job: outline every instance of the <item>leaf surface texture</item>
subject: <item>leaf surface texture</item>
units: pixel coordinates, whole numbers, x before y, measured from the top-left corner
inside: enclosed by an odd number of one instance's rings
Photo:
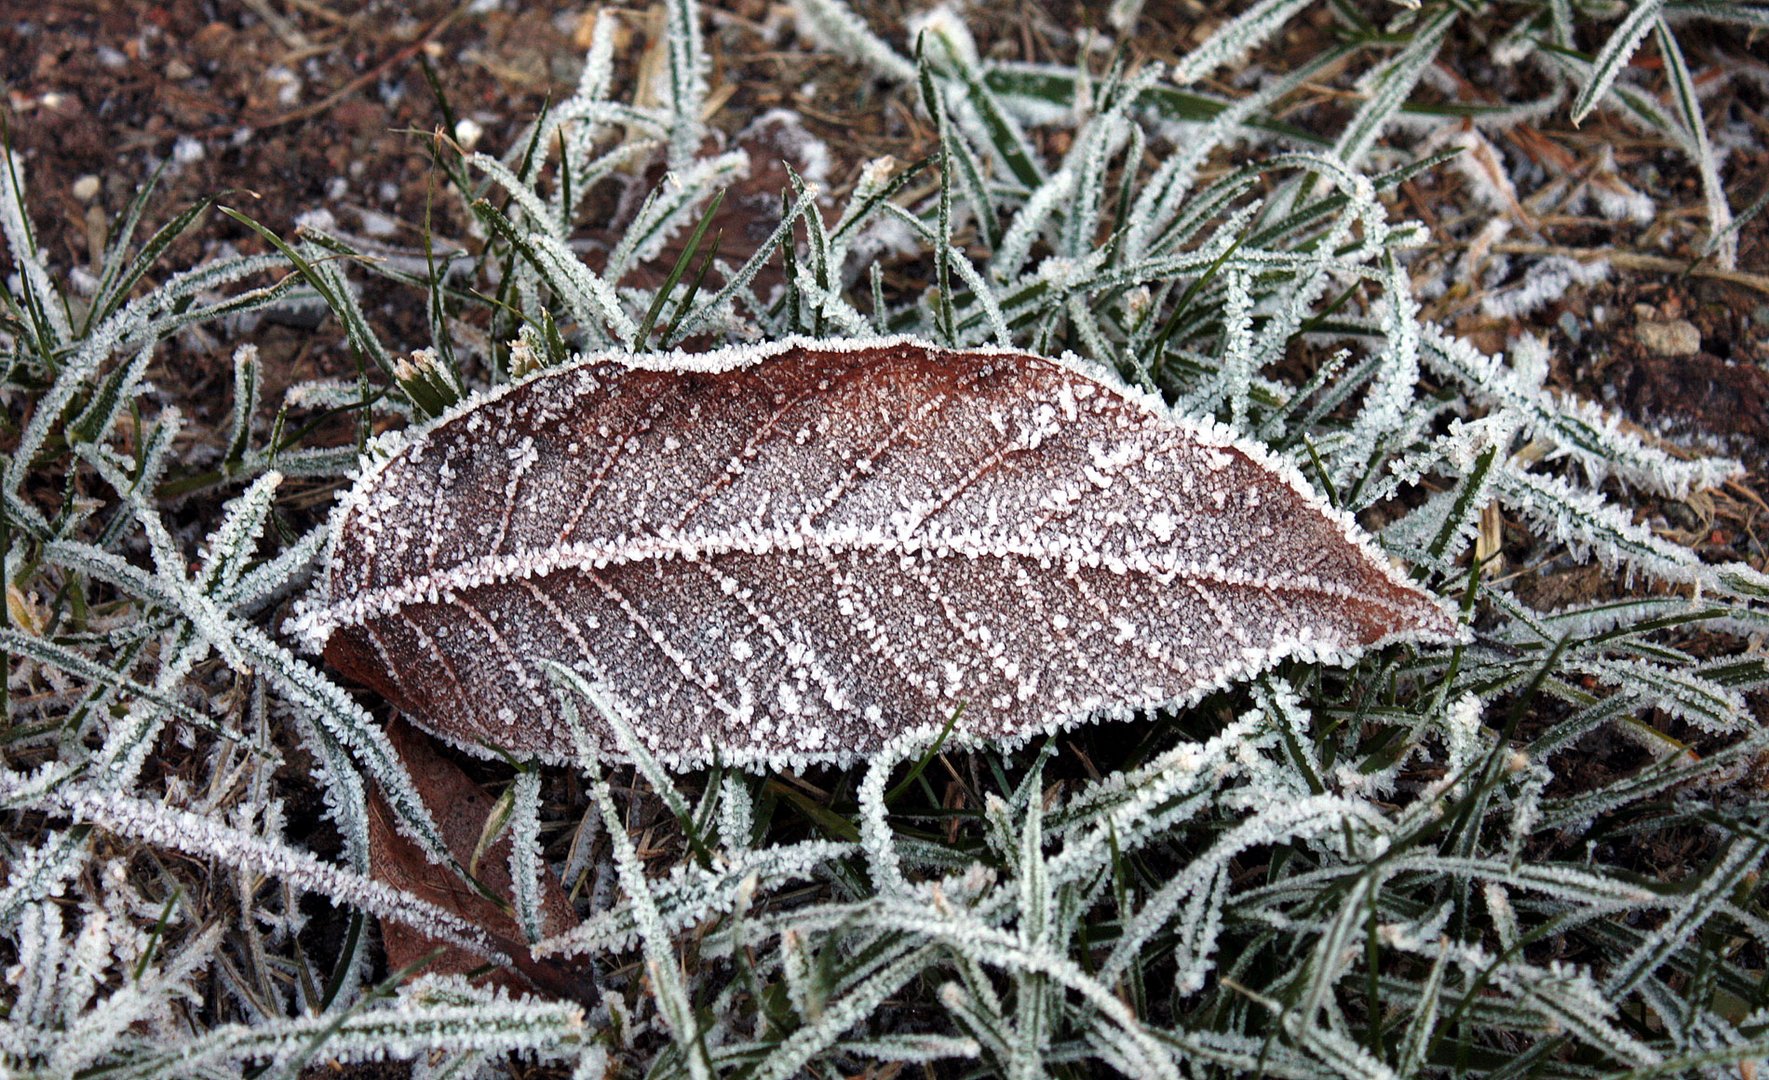
[[[938,729],[956,712],[959,738],[1013,741],[1082,721],[1186,702],[1289,656],[1334,658],[1400,634],[1452,635],[1445,609],[1401,578],[1349,520],[1319,502],[1289,465],[1213,426],[1197,424],[1079,364],[1010,352],[944,350],[914,341],[796,341],[689,356],[584,360],[478,399],[407,440],[365,473],[342,506],[326,571],[298,624],[336,667],[373,686],[431,730],[457,741],[558,758],[572,755],[572,735],[542,664],[549,659],[579,669],[664,761],[687,767],[712,760],[754,766],[850,760],[911,729]],[[613,745],[597,709],[581,709],[602,749]]]

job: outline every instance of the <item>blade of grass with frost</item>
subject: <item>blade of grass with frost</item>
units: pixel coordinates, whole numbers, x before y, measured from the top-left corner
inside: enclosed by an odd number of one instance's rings
[[[866,165],[830,235],[832,245],[844,252],[850,235],[867,222],[890,200],[901,192],[907,184],[932,164],[932,158],[923,157],[891,173],[896,161],[887,157],[874,159]]]
[[[0,628],[0,645],[8,654],[25,658],[57,669],[88,683],[106,685],[130,697],[142,699],[165,711],[174,719],[209,731],[233,741],[241,741],[245,737],[227,729],[214,717],[196,711],[173,695],[133,680],[105,665],[49,639],[27,634],[7,626]],[[256,752],[266,752],[266,748],[250,747]]]
[[[705,866],[710,864],[710,852],[685,798],[666,769],[644,745],[628,706],[585,679],[573,668],[548,659],[543,666],[563,704],[573,693],[592,706],[613,732],[620,747],[651,786],[655,795],[662,801]]]
[[[1609,89],[1609,95],[1619,117],[1633,124],[1637,129],[1678,141],[1682,138],[1680,126],[1655,95],[1630,84],[1627,80],[1619,80]]]
[[[165,171],[172,164],[169,160],[156,166],[145,181],[137,187],[122,211],[114,221],[105,236],[105,248],[96,286],[92,289],[92,303],[77,333],[80,338],[88,336],[95,325],[111,315],[133,289],[133,280],[128,287],[118,287],[135,233]],[[138,259],[132,264],[144,273],[151,261]],[[176,222],[196,207],[192,207],[172,219]],[[165,234],[169,226],[163,226],[155,235]]]
[[[1011,1031],[993,984],[980,964],[973,959],[959,954],[954,959],[962,985],[949,983],[941,987],[939,997],[941,1004],[951,1010],[954,1018],[979,1041],[987,1054],[993,1056],[997,1069],[1006,1073],[1013,1056]]]
[[[1124,243],[1128,259],[1171,248],[1151,246],[1147,237],[1162,234],[1190,197],[1197,170],[1217,147],[1232,145],[1246,136],[1243,129],[1251,117],[1267,111],[1304,86],[1313,83],[1348,59],[1360,47],[1353,45],[1343,45],[1327,51],[1249,95],[1237,100],[1168,157],[1142,186],[1132,211],[1127,215],[1129,235]]]
[[[1134,91],[1122,92],[1082,126],[1058,170],[1035,188],[1010,226],[990,267],[992,278],[1005,281],[1018,276],[1050,218],[1064,222],[1058,249],[1070,259],[1080,259],[1091,250],[1105,184],[1106,158],[1114,148],[1115,136],[1122,137],[1126,111],[1135,99]],[[1145,70],[1134,85],[1147,86],[1159,73],[1159,68]]]
[[[620,882],[632,905],[658,1010],[666,1025],[694,1080],[710,1080],[715,1070],[673,950],[673,940],[657,914],[644,869],[593,755],[580,753],[579,767],[591,780],[591,795],[600,809],[604,825],[612,845]],[[629,754],[643,754],[643,747],[635,743],[626,748]],[[568,719],[577,724],[571,705],[567,707]]]
[[[980,922],[957,909],[941,912],[902,901],[880,899],[872,904],[872,924],[881,928],[887,926],[931,939],[980,963],[1009,972],[1025,971],[1042,973],[1082,998],[1092,1009],[1118,1029],[1142,1058],[1132,1073],[1177,1080],[1178,1074],[1174,1061],[1146,1026],[1106,987],[1065,956],[1024,946],[1010,933]]]
[[[433,1052],[470,1050],[485,1053],[553,1051],[582,1037],[584,1027],[581,1007],[528,999],[495,1001],[487,997],[465,1002],[428,1002],[415,987],[391,1003],[358,1011],[339,1024],[325,1015],[219,1026],[182,1045],[130,1064],[112,1075],[129,1080],[178,1080],[209,1069],[239,1070],[246,1062],[292,1063],[317,1036],[326,1035],[321,1049],[327,1058],[342,1063],[421,1059]]]
[[[864,21],[840,0],[792,0],[791,5],[802,31],[832,51],[854,57],[878,76],[900,84],[914,83],[916,76],[915,64],[898,53],[873,33]]]
[[[39,399],[8,461],[6,485],[9,492],[20,491],[37,456],[72,403],[109,357],[120,351],[143,348],[187,326],[196,325],[237,311],[252,310],[276,302],[289,292],[289,281],[208,304],[194,302],[201,294],[220,289],[251,275],[281,268],[285,261],[277,254],[224,260],[172,276],[155,291],[131,301],[82,340],[67,363],[56,372],[53,384]],[[17,500],[12,507],[13,521],[34,527],[43,520],[34,508]]]
[[[231,587],[256,545],[279,480],[266,476],[228,506],[228,513],[211,540],[211,548],[198,572],[207,587]],[[96,784],[107,792],[121,792],[132,786],[168,716],[151,698],[138,698],[119,722],[108,729],[99,761],[103,766]],[[161,664],[154,680],[158,697],[172,695],[211,646],[193,623],[171,628],[161,646]],[[171,566],[174,574],[182,570],[182,561],[151,508],[144,505],[141,490],[121,487],[135,518],[149,531],[150,543],[163,572]],[[101,466],[101,472],[114,484],[127,484],[127,480]],[[53,562],[56,557],[47,550],[43,553]]]
[[[1222,335],[1216,372],[1182,400],[1181,410],[1194,415],[1213,413],[1227,399],[1231,428],[1241,430],[1246,420],[1248,389],[1257,369],[1253,340],[1252,303],[1245,274],[1230,270],[1224,277],[1225,294],[1221,309]]]
[[[1682,123],[1685,145],[1700,174],[1708,213],[1710,244],[1722,269],[1730,270],[1736,267],[1737,244],[1730,232],[1732,216],[1693,80],[1677,40],[1664,19],[1660,18],[1654,22],[1655,37]]]
[[[788,930],[780,938],[781,965],[788,1001],[802,1023],[814,1023],[821,1017],[829,988],[814,957],[809,954],[801,936],[795,932]]]
[[[943,160],[949,165],[955,165],[964,189],[966,199],[972,206],[973,218],[985,247],[992,253],[999,245],[1002,234],[999,215],[989,191],[984,173],[967,140],[951,131],[943,110],[940,115],[940,134]]]
[[[1024,273],[1033,248],[1042,238],[1048,223],[1073,196],[1076,179],[1074,170],[1067,159],[1063,166],[1032,193],[1014,216],[989,266],[991,278],[1004,282],[1011,281]],[[1079,140],[1070,153],[1071,157],[1087,140]]]
[[[92,782],[102,790],[123,791],[133,784],[169,714],[159,703],[177,692],[193,667],[202,659],[208,648],[187,626],[168,631],[159,644],[159,664],[149,693],[136,697],[120,717],[116,717],[104,726],[103,742],[91,758],[47,769],[35,774],[28,791],[47,791],[87,768],[96,767],[98,777]],[[105,715],[114,694],[109,693],[83,703],[84,715]]]
[[[1678,22],[1697,17],[1722,23],[1760,29],[1769,29],[1769,9],[1765,9],[1760,3],[1741,3],[1722,0],[1669,0],[1663,5],[1666,17]]]
[[[1544,802],[1541,819],[1543,828],[1585,827],[1595,818],[1661,795],[1680,786],[1700,783],[1704,778],[1723,776],[1728,770],[1738,767],[1769,744],[1769,734],[1755,732],[1747,738],[1693,761],[1685,754],[1666,755],[1632,775],[1599,789]]]
[[[1325,770],[1311,738],[1312,718],[1295,689],[1283,680],[1268,676],[1260,679],[1256,687],[1256,699],[1281,735],[1285,753],[1305,782],[1309,796],[1325,795],[1326,788],[1321,778]]]
[[[1076,101],[1089,102],[1091,77],[1065,65],[991,60],[982,77],[1006,108],[1027,124],[1043,125],[1072,124],[1076,119]],[[1210,122],[1230,107],[1231,102],[1212,96],[1161,85],[1150,86],[1134,105],[1137,111],[1160,120],[1201,124]],[[1331,142],[1314,131],[1259,115],[1247,119],[1246,126],[1279,138],[1288,143],[1326,148]]]
[[[41,809],[69,814],[78,823],[96,825],[120,836],[217,861],[232,868],[264,874],[382,917],[404,922],[425,933],[495,960],[502,956],[479,928],[424,900],[319,859],[309,853],[190,812],[120,794],[65,787],[44,799]],[[0,798],[4,796],[12,781],[0,781]]]
[[[979,1047],[974,1039],[942,1035],[908,1033],[856,1040],[843,1040],[839,1046],[843,1052],[884,1062],[929,1065],[954,1059],[973,1060],[979,1056]]]
[[[1056,943],[1052,921],[1057,915],[1056,892],[1048,875],[1044,851],[1043,804],[1038,782],[1042,775],[1042,757],[1027,778],[1032,787],[1023,808],[1024,818],[1013,868],[1019,888],[1016,925],[1021,941],[1030,949],[1049,949]],[[1015,1027],[1017,1038],[1012,1071],[1019,1076],[1035,1077],[1045,1075],[1044,1051],[1053,1033],[1052,998],[1045,974],[1037,972],[1016,972],[1015,977]]]
[[[550,201],[551,216],[567,232],[580,211],[584,199],[599,182],[624,170],[636,169],[651,156],[660,143],[656,140],[638,139],[622,143],[599,155],[591,154],[597,145],[589,134],[579,136],[581,143],[568,137],[566,145],[567,164],[561,167],[561,179]],[[595,133],[599,130],[587,123],[572,126],[571,131]]]
[[[1611,659],[1596,657],[1579,657],[1568,661],[1568,672],[1589,675],[1602,685],[1627,688],[1672,716],[1712,734],[1734,733],[1749,712],[1743,695],[1714,683],[1694,673],[1639,659]]]
[[[977,129],[971,134],[983,145],[992,150],[998,163],[1029,193],[1045,181],[1045,174],[1040,159],[1020,125],[1006,113],[980,74],[967,58],[966,53],[944,34],[936,30],[932,35],[939,48],[938,70],[942,73],[949,70],[965,86],[964,109],[976,111],[976,122],[964,125]],[[924,108],[933,111],[924,93]]]
[[[148,366],[156,351],[154,346],[148,345],[138,350],[128,362],[112,370],[92,393],[86,405],[64,428],[64,439],[73,446],[93,443],[105,436],[139,394]]]
[[[604,275],[609,282],[620,282],[634,265],[655,258],[668,240],[684,222],[688,221],[698,205],[717,191],[738,182],[740,173],[748,166],[747,155],[740,150],[713,157],[697,159],[690,164],[676,169],[651,193],[607,260]]]
[[[753,877],[759,889],[774,889],[819,878],[855,855],[856,845],[824,840],[790,842],[733,855],[709,869],[695,863],[653,885],[651,899],[662,927],[675,934],[728,911],[733,897],[745,880]],[[591,915],[576,927],[537,943],[535,955],[572,956],[617,951],[631,946],[639,936],[638,917],[632,902],[625,901]],[[725,930],[716,928],[708,933],[708,949],[724,945],[719,939]],[[751,927],[768,924],[751,921]]]
[[[1379,309],[1384,341],[1379,369],[1352,424],[1349,440],[1334,454],[1330,466],[1343,504],[1355,510],[1365,507],[1358,494],[1382,467],[1388,448],[1411,445],[1430,414],[1415,407],[1420,368],[1419,310],[1405,272],[1391,253],[1383,258],[1383,294]]]
[[[1769,207],[1769,188],[1765,188],[1763,192],[1744,210],[1737,214],[1724,229],[1711,235],[1703,249],[1703,256],[1712,256],[1719,248],[1722,243],[1731,240],[1734,244],[1743,227]]]
[[[1165,751],[1144,764],[1087,785],[1064,806],[1048,815],[1048,827],[1065,835],[1065,847],[1052,858],[1052,878],[1060,883],[1074,881],[1111,866],[1113,846],[1132,851],[1177,823],[1170,815],[1180,812],[1200,794],[1214,788],[1219,773],[1224,778],[1239,771],[1237,762],[1240,749],[1261,749],[1271,741],[1261,717],[1251,714],[1235,719],[1201,745],[1183,744]]]
[[[255,626],[239,621],[213,600],[182,579],[156,578],[115,556],[75,542],[56,541],[45,547],[45,557],[115,586],[137,599],[178,613],[189,622],[193,647],[212,647],[236,670],[251,670],[269,679],[285,700],[311,715],[358,758],[376,782],[402,822],[434,861],[458,868],[410,779],[379,726],[347,694],[305,662],[294,657]]]
[[[298,717],[297,726],[305,745],[315,749],[325,783],[321,787],[322,800],[327,814],[343,839],[345,856],[354,872],[369,876],[371,847],[367,791],[362,779],[345,750],[324,728]]]
[[[1220,67],[1237,65],[1255,49],[1275,36],[1285,25],[1308,5],[1309,0],[1259,0],[1252,7],[1219,27],[1206,40],[1175,63],[1171,73],[1171,81],[1180,86],[1189,86]]]
[[[532,266],[546,285],[571,313],[582,331],[596,333],[605,344],[623,344],[633,341],[637,334],[637,327],[625,311],[616,292],[605,279],[585,265],[566,247],[539,233],[522,234],[510,220],[488,202],[480,200],[472,205],[478,217],[510,244],[517,253]]]
[[[1334,155],[1348,166],[1358,166],[1384,129],[1406,102],[1420,78],[1435,59],[1449,28],[1456,19],[1456,9],[1446,6],[1415,31],[1409,44],[1376,75],[1374,90],[1349,123],[1335,144]]]
[[[530,767],[518,773],[513,786],[513,804],[511,816],[511,847],[509,865],[514,895],[514,908],[527,943],[531,946],[543,937],[540,892],[540,874],[547,872],[540,853],[539,824],[540,772]]]
[[[369,358],[386,374],[392,374],[392,360],[364,315],[349,283],[333,262],[333,256],[314,258],[324,252],[299,250],[267,227],[231,207],[220,206],[223,213],[256,233],[280,253],[321,297],[339,321],[351,346],[361,355]]]
[[[1550,642],[1565,634],[1587,647],[1598,646],[1619,638],[1643,637],[1653,632],[1726,617],[1738,610],[1727,605],[1678,596],[1664,597],[1647,596],[1574,605],[1548,612],[1539,613],[1515,607],[1515,623],[1496,636],[1520,644]]]
[[[465,158],[466,164],[481,171],[493,182],[504,190],[522,214],[520,220],[506,209],[501,212],[515,224],[526,223],[530,229],[536,230],[562,244],[567,238],[567,224],[559,220],[529,183],[520,178],[499,160],[483,153],[472,153]]]
[[[667,93],[659,95],[667,104],[671,114],[669,160],[670,169],[681,170],[694,163],[705,134],[703,119],[707,95],[707,58],[701,39],[701,22],[698,4],[691,0],[666,0]]]
[[[1691,875],[1693,886],[1664,922],[1610,972],[1603,989],[1606,1000],[1620,1000],[1668,959],[1670,953],[1685,943],[1696,939],[1703,924],[1716,915],[1720,906],[1747,876],[1754,878],[1761,870],[1765,855],[1769,853],[1769,837],[1736,836],[1714,863],[1702,872]]]
[[[1610,35],[1591,64],[1589,73],[1570,110],[1570,119],[1576,125],[1582,122],[1603,98],[1640,44],[1658,22],[1664,0],[1638,0],[1628,14]]]
[[[1161,267],[1164,272],[1170,264],[1157,261],[1195,256],[1196,250],[1182,254],[1180,248],[1193,241],[1205,226],[1216,225],[1211,237],[1205,244],[1216,243],[1216,255],[1221,255],[1223,247],[1232,241],[1225,237],[1240,235],[1261,204],[1233,208],[1232,204],[1250,191],[1268,175],[1265,165],[1248,167],[1223,177],[1195,195],[1180,214],[1173,219],[1147,244],[1145,268]],[[1258,234],[1248,238],[1248,242],[1259,243]]]
[[[55,358],[73,335],[63,299],[53,283],[46,263],[38,247],[27,209],[22,166],[12,150],[10,132],[0,127],[0,223],[0,235],[6,240],[19,274],[24,309],[29,317],[39,360],[50,374],[55,374]]]
[[[807,1065],[823,1052],[841,1045],[842,1035],[875,1014],[882,1003],[925,969],[937,953],[932,947],[917,950],[881,970],[844,996],[825,1005],[819,1019],[800,1028],[785,1039],[748,1074],[756,1080],[781,1080],[802,1075]]]
[[[746,292],[760,270],[790,243],[793,226],[810,210],[814,200],[813,193],[806,191],[801,193],[785,212],[773,231],[736,273],[726,275],[727,279],[719,291],[696,307],[680,320],[680,325],[668,334],[663,344],[666,348],[679,343],[710,322],[714,314]]]
[[[1551,42],[1557,49],[1568,50],[1575,48],[1575,16],[1571,0],[1549,0],[1549,10],[1551,30]]]
[[[1720,595],[1743,598],[1763,595],[1763,574],[1743,564],[1705,565],[1687,548],[1665,541],[1634,523],[1626,514],[1596,494],[1576,489],[1558,477],[1536,473],[1508,462],[1495,473],[1495,492],[1508,507],[1547,529],[1558,541],[1595,555],[1605,566],[1624,565],[1662,581],[1695,584]]]
[[[127,246],[148,199],[154,190],[158,176],[157,172],[131,201],[117,233],[108,241],[105,264],[78,336],[87,337],[96,325],[111,317],[129,298],[130,294],[160,257],[177,239],[202,220],[213,205],[216,197],[208,197],[177,215],[154,233],[125,268],[124,260],[127,254]]]
[[[951,194],[952,174],[946,144],[942,142],[940,160],[940,171],[935,234],[936,294],[933,306],[937,332],[948,346],[957,347],[956,324],[950,278],[952,262],[948,255],[951,249],[952,223],[952,205]]]
[[[1441,564],[1455,562],[1478,534],[1480,515],[1489,498],[1490,484],[1498,451],[1497,445],[1488,445],[1478,453],[1454,490],[1454,495],[1446,507],[1441,525],[1425,551],[1431,559]]]
[[[923,739],[900,737],[892,740],[871,758],[857,792],[860,846],[865,858],[874,893],[881,895],[911,894],[913,890],[902,870],[901,860],[895,844],[895,834],[890,824],[887,795],[890,777],[896,766],[919,756],[925,747]]]
[[[1233,860],[1256,847],[1313,841],[1331,837],[1359,824],[1375,831],[1384,827],[1378,816],[1364,806],[1337,796],[1325,795],[1299,800],[1265,811],[1225,832],[1205,853],[1155,891],[1123,926],[1119,938],[1098,971],[1103,979],[1115,979],[1125,974],[1152,940],[1166,931],[1175,914],[1188,899],[1209,889],[1220,868],[1229,867]],[[1211,966],[1205,941],[1200,941],[1201,952],[1194,959],[1207,970]],[[1136,846],[1134,836],[1127,848]]]
[[[259,387],[262,378],[256,346],[242,345],[234,352],[233,402],[230,417],[230,431],[223,461],[235,469],[244,459],[249,446],[252,420],[259,404]]]
[[[1157,64],[1146,69],[1127,87],[1110,88],[1109,107],[1088,123],[1082,133],[1089,143],[1086,154],[1081,158],[1075,184],[1076,200],[1064,210],[1059,251],[1071,259],[1083,258],[1095,249],[1107,189],[1111,157],[1120,146],[1129,142],[1128,133],[1131,123],[1124,115],[1124,110],[1135,97],[1137,87],[1151,82],[1161,74]],[[1141,162],[1127,160],[1124,167],[1134,174]]]
[[[629,348],[632,352],[642,352],[648,345],[652,330],[665,304],[697,254],[704,237],[726,194],[726,189],[721,189],[710,201],[661,286],[656,291],[655,296],[637,329]],[[691,299],[691,295],[683,300],[684,305]],[[703,262],[702,275],[706,266]]]
[[[832,253],[822,213],[812,204],[803,218],[806,233],[808,266],[802,267],[810,272],[809,291],[820,298],[815,303],[816,316],[813,326],[814,336],[825,336],[825,318],[834,318],[846,333],[863,332],[863,319],[853,311],[841,294],[838,268],[832,266]],[[807,184],[788,163],[784,167],[794,194],[802,198],[816,193],[814,186]]]
[[[617,16],[612,12],[605,9],[596,12],[591,33],[590,42],[576,88],[563,107],[568,108],[574,104],[600,102],[609,96],[613,83],[613,58],[619,32]]]
[[[1455,379],[1468,398],[1522,418],[1532,437],[1548,439],[1577,458],[1596,482],[1612,473],[1639,487],[1670,498],[1684,499],[1694,492],[1719,486],[1736,476],[1741,466],[1731,459],[1705,457],[1683,460],[1648,445],[1641,437],[1622,428],[1617,417],[1592,404],[1546,390],[1534,374],[1526,380],[1515,365],[1508,366],[1435,327],[1426,326],[1421,336],[1422,359],[1435,374]],[[1545,363],[1537,363],[1531,370],[1545,376]]]

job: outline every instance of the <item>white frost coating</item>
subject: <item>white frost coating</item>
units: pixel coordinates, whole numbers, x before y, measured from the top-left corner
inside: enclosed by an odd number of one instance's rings
[[[1315,497],[1291,463],[1211,422],[1191,421],[1090,363],[987,347],[951,353],[914,339],[790,340],[696,354],[590,356],[471,399],[402,439],[377,441],[336,514],[323,575],[290,628],[443,735],[564,758],[571,751],[537,665],[553,660],[580,672],[632,721],[648,752],[675,768],[718,759],[750,767],[851,760],[904,733],[937,733],[960,704],[959,742],[1015,742],[1076,723],[1188,703],[1287,657],[1347,660],[1367,645],[1404,636],[1455,637],[1454,615],[1407,583],[1350,518]]]
[[[299,887],[357,907],[379,917],[393,919],[498,963],[506,960],[481,930],[438,906],[367,877],[323,861],[309,853],[190,812],[120,794],[65,786],[33,801],[42,808],[66,813],[76,821],[94,823],[125,837],[219,861],[229,866],[286,880]],[[0,785],[0,797],[11,798],[16,783]]]

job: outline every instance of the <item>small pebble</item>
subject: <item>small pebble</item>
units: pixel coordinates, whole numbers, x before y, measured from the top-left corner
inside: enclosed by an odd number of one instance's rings
[[[1573,344],[1578,344],[1582,338],[1582,328],[1579,320],[1571,311],[1565,311],[1559,316],[1558,325],[1563,335]]]
[[[454,138],[463,150],[472,151],[484,133],[483,126],[470,118],[463,117],[457,121],[454,127]]]
[[[167,63],[165,70],[166,77],[172,81],[181,81],[191,78],[195,73],[191,67],[180,59],[174,58]]]
[[[71,188],[72,195],[82,203],[90,202],[98,196],[101,188],[101,183],[98,176],[87,174],[81,176],[74,181]]]
[[[1636,335],[1641,345],[1654,354],[1667,357],[1690,356],[1700,351],[1701,337],[1699,330],[1687,320],[1677,319],[1664,322],[1643,321],[1636,325]]]

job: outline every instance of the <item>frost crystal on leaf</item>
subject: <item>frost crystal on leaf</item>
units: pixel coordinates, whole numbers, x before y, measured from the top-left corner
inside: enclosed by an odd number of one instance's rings
[[[341,507],[326,571],[297,624],[311,646],[448,738],[564,759],[573,745],[543,667],[551,660],[579,672],[660,759],[679,767],[713,759],[750,765],[851,760],[905,732],[938,731],[955,712],[959,738],[1015,740],[1074,723],[1188,701],[1289,656],[1336,658],[1399,635],[1453,636],[1455,624],[1439,604],[1395,573],[1350,521],[1309,494],[1294,469],[1222,429],[1176,418],[1164,405],[1071,362],[995,350],[952,352],[909,340],[795,341],[650,360],[591,358],[467,403],[370,468]]]

